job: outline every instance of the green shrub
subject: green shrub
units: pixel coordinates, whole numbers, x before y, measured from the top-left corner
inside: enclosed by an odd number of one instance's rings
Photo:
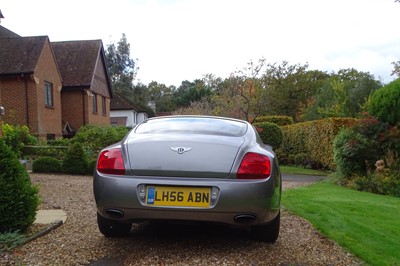
[[[30,158],[47,157],[51,157],[56,158],[59,160],[63,160],[63,159],[68,148],[68,146],[34,146],[28,145],[23,148],[22,152],[23,158]]]
[[[21,152],[25,144],[26,145],[32,145],[37,143],[37,139],[33,136],[30,134],[29,129],[27,126],[15,126],[8,124],[4,123],[2,124],[3,138],[5,142],[17,156],[18,158],[21,156]]]
[[[369,173],[366,175],[360,176],[362,175],[357,175],[351,179],[347,181],[346,186],[357,190],[369,192],[377,194],[395,196],[400,198],[400,173],[398,172],[386,171],[382,173]]]
[[[369,111],[373,116],[377,117],[380,121],[387,122],[392,125],[395,125],[400,122],[400,79],[398,79],[385,86],[373,92],[370,98],[369,105]]]
[[[397,147],[394,143],[398,142],[400,135],[397,131],[391,128],[390,129],[386,123],[382,123],[373,117],[367,117],[357,121],[354,125],[347,130],[340,132],[340,133],[335,140],[334,151],[334,156],[338,171],[343,177],[348,178],[355,174],[364,175],[369,171],[373,170],[376,161],[383,158],[387,152],[387,151]]]
[[[356,174],[363,175],[367,174],[367,162],[374,153],[370,151],[370,140],[363,135],[351,129],[343,129],[336,137],[334,141],[334,159],[337,166],[336,170],[342,178],[348,178]]]
[[[85,125],[79,129],[77,133],[71,141],[71,142],[75,143],[77,142],[81,143],[87,152],[90,158],[95,159],[97,158],[97,156],[101,149],[109,145],[117,142],[123,139],[125,135],[129,132],[129,129],[125,127],[100,126],[95,125]]]
[[[262,140],[265,144],[271,145],[274,149],[279,147],[281,145],[283,136],[282,135],[282,131],[280,127],[276,124],[268,122],[262,122],[258,123],[253,124],[256,128]]]
[[[255,119],[254,123],[267,122],[274,123],[278,125],[278,126],[282,126],[289,125],[293,124],[293,120],[292,117],[288,116],[260,116]]]
[[[19,161],[15,153],[0,139],[0,233],[14,231],[24,231],[34,222],[39,201],[38,188],[31,183],[29,175],[23,166]]]
[[[69,148],[67,152],[63,161],[62,168],[63,166],[63,171],[68,174],[78,174],[82,175],[87,174],[89,161],[87,153],[84,151],[83,146],[79,142],[75,142],[75,143],[70,144]]]
[[[45,156],[44,157],[40,157],[33,162],[32,167],[33,172],[52,173],[61,173],[62,171],[62,167],[61,162],[57,159],[53,157],[49,157]]]
[[[47,145],[50,146],[68,146],[70,142],[70,139],[62,138],[64,139],[48,140],[47,141]]]
[[[295,154],[293,160],[295,165],[304,166],[307,164],[307,160],[308,158],[306,153],[297,153],[299,154]]]
[[[97,160],[96,159],[92,159],[90,160],[89,160],[87,172],[87,174],[93,174],[94,171],[96,167]]]

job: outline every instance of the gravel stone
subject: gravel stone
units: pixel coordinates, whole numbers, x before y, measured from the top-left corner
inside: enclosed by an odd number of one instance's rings
[[[252,240],[246,230],[215,225],[175,223],[147,223],[135,224],[131,232],[127,237],[117,238],[106,238],[98,230],[96,219],[96,209],[93,194],[91,176],[58,175],[30,173],[32,182],[39,185],[42,199],[40,209],[62,209],[67,213],[68,219],[62,226],[39,238],[13,250],[5,252],[0,252],[0,265],[153,265],[310,265],[363,265],[360,261],[332,241],[318,233],[309,222],[284,210],[281,215],[281,232],[277,242],[273,245]],[[283,189],[308,184],[301,182],[284,182]]]

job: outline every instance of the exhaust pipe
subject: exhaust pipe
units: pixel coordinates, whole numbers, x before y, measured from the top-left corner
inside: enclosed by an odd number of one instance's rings
[[[234,221],[237,223],[244,224],[254,223],[252,222],[256,221],[257,217],[255,215],[249,214],[240,214],[242,215],[238,215],[234,217]]]
[[[124,217],[124,212],[120,210],[116,209],[108,209],[107,208],[106,213],[109,215],[115,218],[120,218]]]

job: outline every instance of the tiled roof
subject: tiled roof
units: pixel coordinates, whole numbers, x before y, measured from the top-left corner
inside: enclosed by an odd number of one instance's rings
[[[110,102],[110,110],[136,110],[135,106],[134,105],[130,100],[120,94],[114,92],[113,97]]]
[[[102,47],[102,43],[101,40],[88,40],[86,41],[76,41],[54,42],[51,43],[63,80],[63,86],[69,87],[90,86],[92,81],[98,57]]]
[[[37,64],[45,43],[49,38],[46,36],[37,36],[35,37],[18,37],[20,38],[10,37],[0,38],[0,75],[16,74],[23,73],[33,73]]]
[[[21,36],[15,33],[0,25],[0,38],[5,37],[21,37]]]

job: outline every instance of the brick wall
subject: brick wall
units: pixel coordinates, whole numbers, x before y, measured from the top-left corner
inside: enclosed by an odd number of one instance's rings
[[[32,86],[32,81],[30,76],[25,76],[19,75],[17,76],[7,76],[0,77],[0,90],[1,94],[2,104],[6,111],[6,115],[2,118],[5,123],[16,125],[28,125],[29,119],[26,114],[27,114],[27,104],[30,104],[25,100],[27,99],[26,95],[27,91],[29,96],[29,90]]]
[[[36,91],[37,105],[37,116],[32,119],[37,119],[37,131],[40,137],[46,137],[47,134],[52,134],[57,138],[62,136],[62,121],[61,90],[62,86],[60,74],[52,51],[49,42],[46,42],[41,56],[38,62],[35,74],[35,79],[37,87]],[[53,90],[53,107],[46,107],[45,102],[45,82],[51,83]]]
[[[85,98],[81,90],[70,90],[64,89],[61,94],[62,106],[62,118],[63,122],[68,122],[70,126],[76,130],[80,128],[85,122],[85,118],[84,113],[87,108],[87,103],[85,102]]]
[[[61,79],[48,41],[44,47],[42,54],[38,62],[35,73],[31,75],[26,75],[20,74],[12,76],[4,76],[0,77],[0,89],[2,104],[6,111],[6,115],[2,119],[4,122],[15,125],[24,125],[28,126],[32,134],[42,139],[46,138],[47,134],[53,134],[57,137],[60,137],[62,133],[61,118],[61,100],[60,96],[61,84]],[[53,98],[54,106],[50,108],[45,107],[44,100],[44,81],[50,82],[53,86]]]
[[[105,125],[110,125],[110,99],[106,97],[106,110],[105,114],[103,114],[102,105],[102,96],[97,94],[93,94],[93,96],[89,97],[89,103],[88,101],[89,106],[88,113],[88,124]],[[97,97],[97,113],[93,113],[93,97]]]

